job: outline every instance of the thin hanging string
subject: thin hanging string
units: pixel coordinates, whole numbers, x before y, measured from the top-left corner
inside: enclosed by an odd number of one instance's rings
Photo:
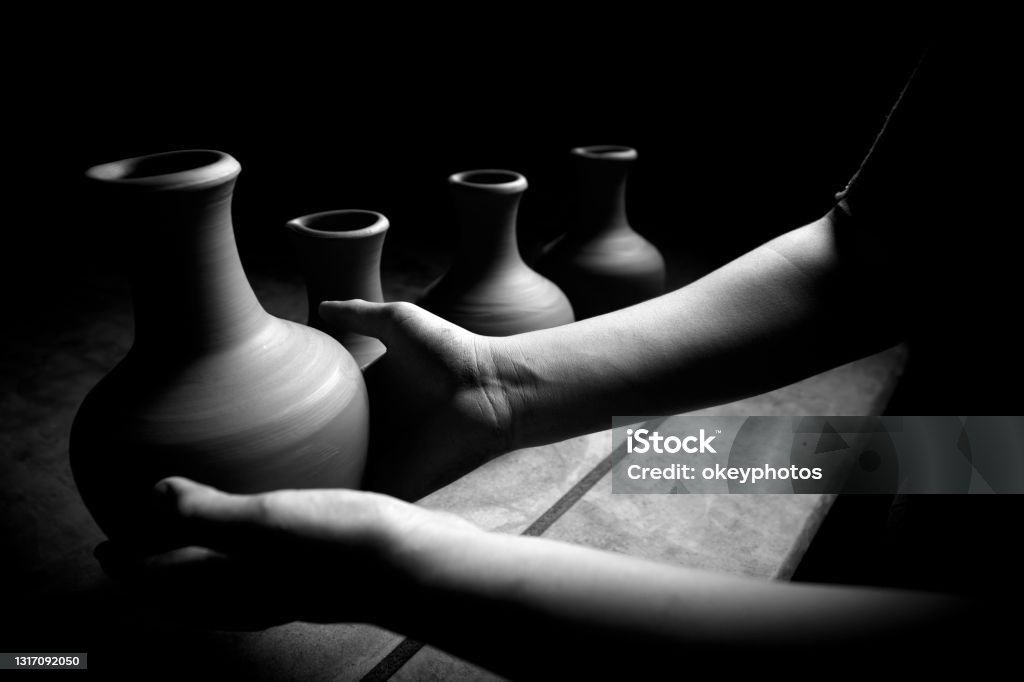
[[[867,153],[863,158],[859,166],[842,191],[835,195],[835,200],[842,200],[851,189],[880,144],[920,69],[931,51],[930,43],[923,51],[912,71],[887,115],[880,130],[874,139]]]

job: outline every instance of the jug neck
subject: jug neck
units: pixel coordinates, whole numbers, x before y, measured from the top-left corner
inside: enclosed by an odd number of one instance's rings
[[[269,321],[246,278],[237,249],[231,218],[231,200],[239,163],[222,152],[200,150],[151,155],[93,167],[86,175],[99,184],[116,221],[118,237],[128,246],[128,270],[131,281],[135,321],[135,344],[183,353],[212,352],[240,344],[260,331]]]
[[[320,302],[327,300],[361,299],[373,302],[383,302],[380,272],[383,243],[389,227],[389,220],[379,212],[357,209],[343,209],[312,214],[293,219],[286,224],[294,254],[306,281],[308,304],[308,324],[319,329],[326,328],[318,312]]]
[[[626,210],[626,189],[629,173],[637,156],[636,150],[628,147],[614,146],[575,147],[571,152],[574,188],[571,210],[570,232],[575,238],[599,236],[620,230],[630,230]]]
[[[454,267],[463,272],[487,272],[502,268],[524,265],[518,246],[516,225],[519,205],[522,194],[527,189],[527,181],[521,174],[504,170],[476,170],[454,174],[449,179],[453,196],[456,220],[460,231],[459,250]]]

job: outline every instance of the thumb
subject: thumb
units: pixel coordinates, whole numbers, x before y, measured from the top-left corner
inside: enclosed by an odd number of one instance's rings
[[[344,301],[323,301],[318,308],[321,318],[331,324],[348,331],[377,338],[385,343],[392,327],[393,319],[391,312],[392,304],[384,303],[374,303],[359,299]]]
[[[155,503],[170,535],[182,546],[197,545],[223,552],[249,552],[268,549],[273,535],[273,529],[269,524],[262,496],[233,495],[182,477],[170,477],[157,483],[153,491]]]

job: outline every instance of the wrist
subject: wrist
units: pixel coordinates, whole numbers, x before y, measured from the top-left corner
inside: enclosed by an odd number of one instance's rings
[[[530,402],[529,398],[533,389],[531,377],[515,337],[490,337],[476,336],[475,341],[476,375],[482,396],[482,403],[490,411],[493,421],[492,439],[488,445],[489,455],[501,454],[523,447],[522,434],[523,417]]]
[[[557,329],[548,329],[495,339],[494,364],[508,414],[509,450],[546,444],[606,427],[591,427],[594,417],[603,405],[596,402],[600,395],[591,389],[600,376],[593,368],[603,362],[599,354],[576,346],[579,335],[564,327]],[[594,361],[593,365],[578,362],[580,355]]]

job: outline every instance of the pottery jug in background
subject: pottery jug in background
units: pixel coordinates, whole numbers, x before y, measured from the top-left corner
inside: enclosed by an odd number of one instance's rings
[[[544,255],[537,269],[559,285],[572,303],[577,319],[584,319],[622,308],[662,294],[665,290],[665,262],[659,250],[631,227],[626,215],[626,188],[629,170],[637,158],[636,149],[620,146],[587,146],[571,150],[572,193],[566,234]]]
[[[565,294],[552,282],[529,267],[521,257],[517,241],[516,224],[519,202],[527,186],[526,178],[518,173],[505,170],[473,170],[454,174],[449,179],[454,201],[456,219],[459,229],[459,245],[450,270],[427,291],[420,305],[462,327],[483,335],[502,336],[562,325],[574,321],[573,309]]]

